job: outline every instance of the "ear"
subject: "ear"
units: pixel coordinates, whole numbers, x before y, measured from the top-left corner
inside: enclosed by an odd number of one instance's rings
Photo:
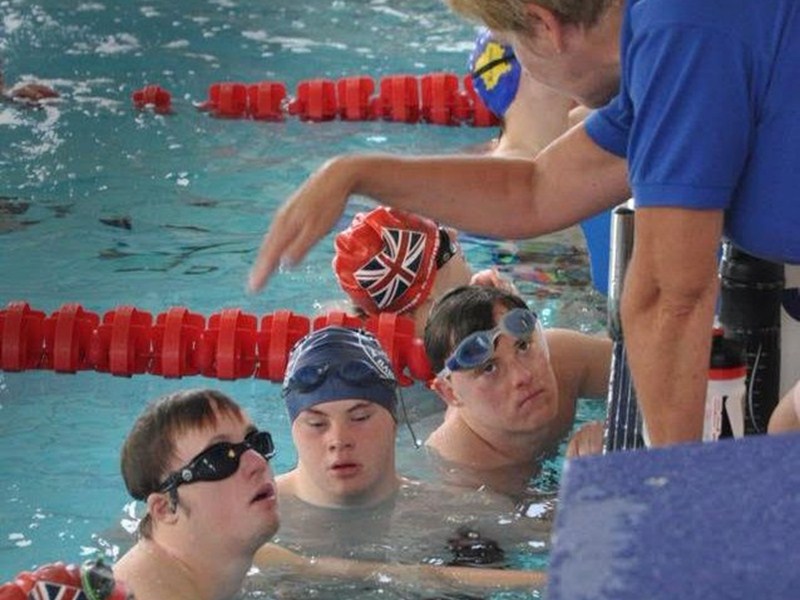
[[[447,378],[441,377],[436,377],[432,382],[431,386],[441,399],[446,403],[448,407],[455,407],[460,406],[461,403],[454,390],[451,383]]]
[[[178,515],[177,510],[173,508],[168,493],[154,493],[149,494],[147,501],[148,512],[155,523],[171,524],[177,521]]]
[[[537,39],[544,40],[549,40],[554,49],[557,54],[561,54],[565,48],[565,27],[555,12],[539,5],[533,2],[527,4],[526,9],[531,27]]]

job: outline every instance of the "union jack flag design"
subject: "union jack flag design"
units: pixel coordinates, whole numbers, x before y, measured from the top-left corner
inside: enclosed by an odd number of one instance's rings
[[[427,235],[421,232],[389,228],[383,228],[381,233],[383,242],[382,250],[354,274],[356,281],[372,298],[379,310],[385,310],[410,289],[419,273],[425,253]],[[398,310],[403,307],[396,307],[392,310]]]
[[[28,600],[88,600],[82,589],[67,585],[58,583],[40,581],[29,591]]]

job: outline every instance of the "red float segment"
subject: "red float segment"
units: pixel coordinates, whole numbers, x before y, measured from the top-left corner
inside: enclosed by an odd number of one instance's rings
[[[336,98],[336,88],[333,81],[324,79],[300,81],[297,88],[296,98],[289,103],[289,113],[297,116],[302,120],[306,120],[319,122],[332,120],[336,117],[338,109]]]
[[[417,78],[410,75],[393,75],[382,78],[380,82],[380,89],[378,98],[373,101],[372,113],[377,117],[390,121],[410,123],[417,123],[420,117],[419,86]]]
[[[338,105],[338,115],[342,120],[353,121],[371,120],[374,116],[372,110],[373,106],[371,98],[375,88],[374,81],[369,77],[361,76],[359,77],[349,77],[338,80],[336,84]]]
[[[284,116],[283,109],[283,104],[287,94],[285,85],[280,82],[265,81],[247,86],[248,106],[248,112],[251,117],[258,120],[279,121],[283,120]]]
[[[45,315],[42,311],[32,310],[27,303],[14,301],[9,304],[6,310],[0,311],[0,342],[2,346],[0,350],[0,369],[10,372],[40,367],[43,357],[43,326]]]
[[[153,358],[149,372],[155,375],[161,375],[165,377],[177,378],[187,375],[198,375],[201,371],[196,355],[198,345],[205,330],[205,318],[201,315],[189,312],[185,307],[173,307],[166,312],[158,315],[155,324],[152,328],[152,338]]]
[[[95,368],[90,359],[90,354],[93,335],[100,321],[99,315],[85,311],[81,305],[69,302],[44,320],[44,358],[42,364],[43,368],[51,369],[61,373],[74,373],[80,370],[89,370]]]
[[[436,73],[423,76],[420,81],[422,99],[421,104],[422,119],[427,122],[435,124],[452,126],[457,125],[465,118],[468,111],[465,97],[460,94],[458,77],[451,73]]]
[[[102,322],[95,331],[90,349],[90,360],[97,371],[110,373],[114,375],[129,377],[134,374],[139,374],[147,372],[151,356],[150,338],[151,334],[152,316],[131,306],[122,306],[105,314]]]
[[[256,360],[256,343],[257,317],[244,313],[238,308],[224,310],[211,316],[198,348],[198,355],[203,375],[228,380],[252,376],[255,370]]]
[[[241,118],[247,116],[248,102],[248,94],[246,86],[242,83],[230,82],[223,82],[221,83],[215,83],[210,86],[208,92],[208,101],[204,104],[204,108],[210,110],[214,116],[230,118]]]
[[[143,109],[149,106],[153,107],[154,111],[161,114],[165,114],[171,112],[171,94],[159,85],[148,85],[143,88],[132,92],[132,99],[134,104],[137,109]]]
[[[463,79],[463,84],[465,92],[471,107],[469,114],[465,121],[474,126],[479,127],[500,126],[500,120],[496,115],[489,110],[475,89],[473,80],[471,75],[466,75]]]
[[[295,314],[287,310],[279,310],[271,315],[267,315],[262,318],[258,342],[259,367],[256,373],[256,377],[279,383],[283,380],[290,352],[297,341],[309,333],[311,328],[309,319],[304,316]]]

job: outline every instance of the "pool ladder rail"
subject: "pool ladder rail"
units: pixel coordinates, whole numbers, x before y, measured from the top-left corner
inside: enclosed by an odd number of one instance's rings
[[[224,309],[206,318],[183,307],[173,307],[153,318],[151,314],[132,306],[120,306],[100,316],[75,303],[68,303],[50,315],[32,308],[24,301],[11,301],[0,313],[0,370],[11,372],[33,369],[53,370],[62,374],[90,370],[128,377],[145,373],[171,378],[196,375],[228,380],[253,377],[279,382],[283,380],[289,353],[295,343],[311,331],[332,325],[365,329],[375,335],[391,360],[398,382],[405,387],[417,380],[427,382],[433,377],[422,340],[415,336],[413,320],[391,313],[384,313],[364,319],[335,310],[312,319],[286,310],[278,310],[258,318],[237,308]]]

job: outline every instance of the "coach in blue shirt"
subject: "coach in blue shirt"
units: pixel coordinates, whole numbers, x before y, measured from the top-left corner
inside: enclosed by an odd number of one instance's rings
[[[281,261],[296,262],[335,224],[350,194],[362,194],[465,230],[505,237],[527,237],[563,228],[625,200],[632,193],[636,200],[636,240],[623,299],[622,318],[637,393],[654,445],[700,439],[713,315],[718,292],[717,253],[723,234],[752,255],[784,263],[800,264],[800,202],[792,195],[800,189],[800,4],[794,0],[584,0],[449,0],[455,10],[488,26],[500,40],[511,44],[520,63],[535,78],[585,105],[600,108],[587,122],[572,129],[532,160],[485,157],[438,157],[344,156],[328,162],[304,184],[278,213],[264,241],[250,278],[251,289],[259,289]],[[485,202],[486,190],[492,190],[492,202]]]

